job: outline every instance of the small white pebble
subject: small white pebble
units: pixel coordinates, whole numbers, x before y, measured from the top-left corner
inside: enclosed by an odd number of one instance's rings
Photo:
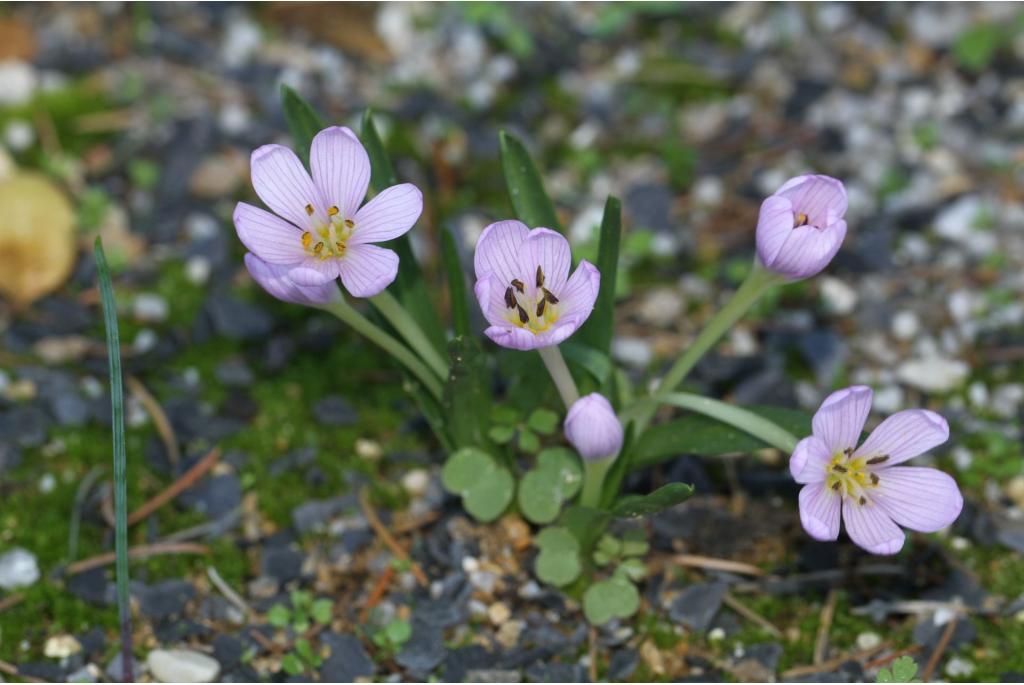
[[[960,657],[952,657],[946,665],[945,672],[949,677],[968,677],[973,674],[975,667],[973,663]]]
[[[822,277],[819,289],[820,294],[826,309],[835,314],[842,316],[852,313],[856,308],[859,298],[857,292],[843,280],[833,277]]]
[[[383,450],[380,444],[373,440],[362,438],[358,438],[355,442],[355,452],[360,458],[372,460],[379,459],[383,454]]]
[[[210,261],[204,256],[200,255],[196,255],[189,258],[185,264],[185,274],[188,281],[195,285],[204,285],[208,282],[212,269]]]
[[[40,478],[39,485],[39,489],[41,493],[46,494],[52,493],[56,486],[56,478],[51,474],[47,473]]]
[[[479,569],[479,563],[476,558],[471,556],[467,556],[462,559],[462,568],[465,573],[473,573]]]
[[[912,311],[907,310],[903,310],[896,313],[892,319],[892,330],[894,337],[900,340],[909,340],[915,337],[920,329],[920,323],[916,314]]]
[[[873,649],[881,644],[882,640],[881,636],[874,632],[861,632],[856,639],[856,643],[859,650],[864,651]]]
[[[135,320],[144,323],[160,323],[166,320],[169,315],[169,305],[166,299],[161,295],[154,293],[140,293],[134,298],[132,306],[133,314]]]
[[[726,635],[725,630],[720,627],[715,627],[708,633],[708,637],[709,641],[716,642],[725,639]]]
[[[968,550],[972,546],[969,540],[963,537],[959,536],[953,536],[950,541],[951,547],[956,551],[964,551]]]
[[[4,139],[10,149],[16,152],[21,152],[27,149],[34,143],[36,138],[34,128],[29,122],[22,120],[11,120],[4,129]]]
[[[151,329],[146,328],[139,330],[132,343],[132,348],[134,352],[141,355],[150,351],[155,347],[159,340],[157,334]]]
[[[430,482],[430,478],[429,473],[424,469],[419,468],[411,470],[404,474],[401,480],[403,488],[411,495],[415,497],[422,496],[426,491]]]

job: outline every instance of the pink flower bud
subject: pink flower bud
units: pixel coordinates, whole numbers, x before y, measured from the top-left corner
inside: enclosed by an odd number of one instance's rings
[[[567,439],[584,459],[594,461],[616,456],[622,447],[623,439],[623,428],[608,400],[598,393],[593,393],[580,398],[572,405],[564,422],[564,430]]]
[[[807,278],[816,274],[827,266],[841,247],[847,228],[843,217],[847,208],[847,196],[843,184],[836,179],[822,175],[804,175],[789,180],[774,194],[767,198],[761,206],[756,232],[757,252],[761,263],[770,270],[793,280]]]

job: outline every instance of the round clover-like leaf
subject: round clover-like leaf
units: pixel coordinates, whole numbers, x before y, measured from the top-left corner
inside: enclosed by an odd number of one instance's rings
[[[536,434],[526,428],[519,431],[518,445],[521,451],[528,453],[533,453],[540,449],[540,440]]]
[[[583,610],[589,622],[594,625],[601,625],[615,618],[627,618],[632,615],[638,610],[640,602],[640,596],[635,586],[626,579],[616,576],[610,579],[596,583],[589,587],[583,595]]]
[[[581,486],[582,474],[578,458],[572,451],[562,448],[549,448],[539,453],[537,466],[526,473],[521,480],[518,493],[518,502],[524,516],[532,522],[540,524],[550,523],[558,516],[564,501],[575,495]]]
[[[554,447],[543,450],[538,456],[538,465],[544,471],[552,473],[560,487],[562,498],[568,500],[577,494],[582,485],[582,469],[579,458],[574,451],[563,447]]]
[[[462,497],[464,508],[473,516],[483,522],[493,521],[502,513],[511,501],[515,490],[515,482],[511,473],[504,467],[499,465],[490,455],[476,448],[463,448],[451,455],[442,470],[442,483],[447,490]]]
[[[488,435],[492,441],[498,444],[505,444],[511,441],[515,435],[515,426],[498,425],[493,427],[488,431]]]
[[[635,557],[624,560],[615,570],[615,574],[633,581],[638,581],[643,579],[647,574],[646,564],[641,560]]]
[[[559,417],[557,413],[548,409],[542,408],[538,408],[531,413],[527,421],[527,425],[533,430],[542,435],[549,435],[553,433],[557,427],[559,422]]]
[[[537,576],[541,581],[557,586],[564,586],[570,584],[578,578],[582,570],[579,555],[579,544],[575,537],[566,528],[558,527],[548,527],[541,531],[535,539],[535,544],[540,550],[535,562],[535,571]]]

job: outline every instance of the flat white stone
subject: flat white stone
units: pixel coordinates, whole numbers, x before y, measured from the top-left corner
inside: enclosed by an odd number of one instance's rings
[[[220,664],[214,659],[206,655],[190,650],[164,650],[159,649],[151,651],[147,658],[147,663],[151,672],[156,679],[164,683],[207,683],[214,682],[220,673]]]

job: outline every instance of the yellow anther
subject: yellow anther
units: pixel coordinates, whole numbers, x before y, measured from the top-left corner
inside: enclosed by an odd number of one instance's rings
[[[308,250],[313,238],[312,234],[308,230],[302,234],[301,239],[302,244],[303,248]]]
[[[346,219],[344,220],[344,224],[347,228],[351,229],[354,228],[354,223],[355,222],[350,219]]]
[[[314,212],[314,208],[312,204],[308,204],[306,205],[305,206],[305,210],[307,214],[307,215],[312,216]]]
[[[339,210],[337,206],[332,206],[328,208],[327,212],[328,216],[334,216],[338,214]]]

